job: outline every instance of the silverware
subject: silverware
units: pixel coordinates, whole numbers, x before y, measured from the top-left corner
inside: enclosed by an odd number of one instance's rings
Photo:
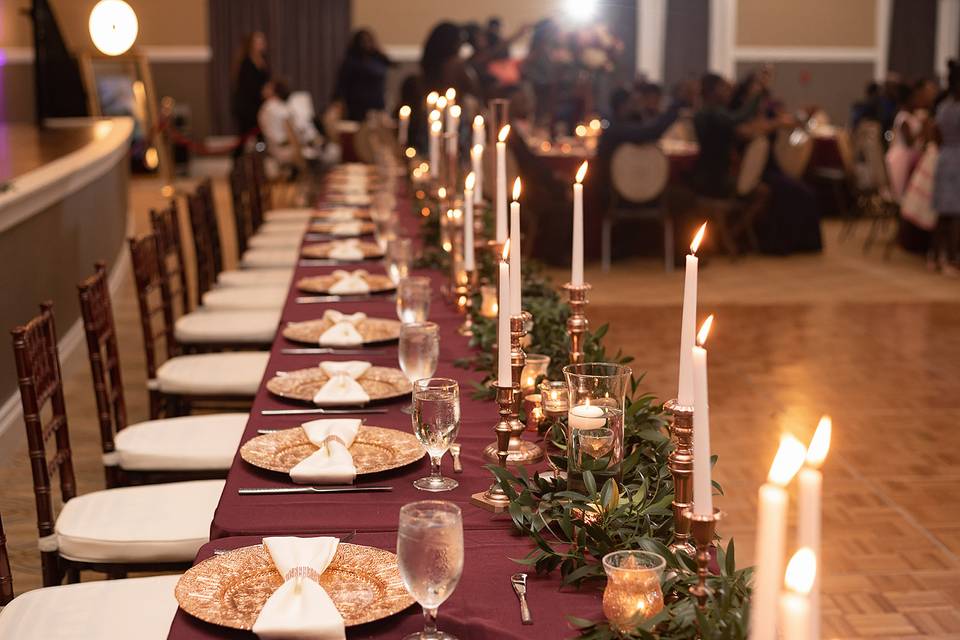
[[[458,443],[454,443],[450,445],[450,450],[453,460],[453,469],[455,473],[462,473],[463,469],[460,457],[461,445]]]
[[[344,264],[344,261],[329,259],[300,259],[298,265],[304,267],[327,266],[336,266]]]
[[[357,534],[357,530],[353,530],[351,533],[339,539],[339,543],[346,543],[352,540]],[[216,549],[212,552],[214,556],[220,556],[236,549]]]
[[[526,586],[527,574],[523,573],[516,573],[511,576],[511,582],[513,589],[517,596],[520,602],[522,624],[529,625],[533,624],[532,618],[526,598]]]
[[[295,299],[296,304],[308,304],[338,302],[365,302],[381,300],[388,300],[387,296],[375,296],[368,294],[360,294],[356,295],[328,295],[306,296],[300,296]]]
[[[280,351],[285,355],[356,355],[384,355],[385,352],[381,350],[359,349],[320,348],[319,348],[285,348]]]
[[[291,487],[243,488],[238,489],[238,495],[267,495],[290,494],[321,494],[344,493],[379,492],[387,492],[392,491],[393,486],[354,486],[337,486],[321,487],[313,486]]]
[[[263,429],[258,429],[257,433],[260,435],[269,434],[287,430],[289,429],[271,429],[265,428]],[[366,425],[366,419],[361,419],[361,425]]]
[[[310,409],[291,409],[261,410],[261,415],[267,416],[284,415],[333,415],[356,414],[380,414],[387,413],[387,409],[375,408],[345,409],[335,409],[314,408]]]

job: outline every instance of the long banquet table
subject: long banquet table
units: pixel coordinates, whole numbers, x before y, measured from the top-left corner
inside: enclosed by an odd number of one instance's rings
[[[481,379],[479,374],[453,366],[454,360],[472,355],[466,339],[456,332],[462,318],[441,298],[440,287],[446,276],[436,271],[415,271],[432,279],[434,291],[430,319],[440,325],[440,355],[436,375],[458,379],[461,387],[461,427],[458,439],[462,446],[463,473],[454,475],[449,455],[444,457],[443,472],[461,483],[457,489],[440,494],[417,491],[411,483],[430,472],[427,458],[399,470],[358,478],[357,485],[391,485],[393,492],[325,495],[237,495],[240,487],[291,487],[287,476],[251,467],[236,455],[211,526],[211,540],[198,554],[197,563],[212,555],[214,549],[227,549],[256,544],[266,535],[342,535],[358,531],[352,542],[395,550],[400,506],[416,500],[435,498],[452,501],[461,506],[465,533],[465,566],[462,580],[450,600],[440,608],[440,625],[461,639],[556,638],[574,636],[565,616],[600,617],[600,594],[596,591],[559,591],[559,577],[529,578],[529,598],[535,625],[521,626],[518,602],[510,585],[510,575],[526,568],[513,561],[531,551],[531,543],[516,534],[507,515],[493,515],[470,504],[470,495],[489,487],[492,475],[483,468],[482,448],[494,439],[495,403],[471,399],[472,383]],[[278,372],[314,366],[321,360],[365,359],[376,365],[397,366],[397,345],[374,348],[383,355],[357,356],[284,355],[281,349],[298,346],[277,333],[265,377],[256,396],[242,442],[257,436],[257,429],[293,427],[315,416],[261,416],[262,409],[300,408],[267,392],[264,383]],[[294,283],[302,277],[327,273],[338,267],[297,266],[280,323],[319,318],[328,307],[348,313],[361,311],[372,317],[395,317],[395,300],[389,296],[366,302],[326,304],[298,304]],[[398,616],[347,630],[347,638],[396,638],[423,628],[419,607],[411,607]],[[252,633],[230,630],[200,621],[179,609],[170,630],[169,640],[198,640],[254,637]],[[384,406],[388,413],[367,415],[367,424],[409,430],[412,420],[400,410],[409,402],[408,398]],[[398,213],[402,229],[418,243],[420,219],[413,213],[409,197],[398,196]],[[378,273],[380,266],[366,263],[362,267]]]

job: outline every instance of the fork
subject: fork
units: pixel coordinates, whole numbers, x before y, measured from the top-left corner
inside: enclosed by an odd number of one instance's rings
[[[511,582],[513,589],[520,601],[521,615],[521,620],[523,625],[532,625],[533,623],[531,615],[526,598],[526,586],[527,574],[523,573],[516,573],[511,576]]]

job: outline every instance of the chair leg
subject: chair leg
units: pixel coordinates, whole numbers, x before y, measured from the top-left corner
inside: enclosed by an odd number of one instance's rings
[[[601,233],[601,265],[603,273],[608,273],[611,265],[611,246],[612,222],[608,217],[603,219]]]
[[[665,272],[670,273],[674,271],[674,223],[672,215],[666,213],[663,218],[664,246],[664,264]]]

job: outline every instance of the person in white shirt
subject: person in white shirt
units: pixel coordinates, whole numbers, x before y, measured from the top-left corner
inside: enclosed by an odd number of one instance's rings
[[[291,113],[286,101],[290,93],[286,83],[278,79],[273,79],[265,84],[262,91],[263,101],[258,113],[258,124],[266,142],[268,154],[282,165],[291,165],[295,160],[295,148],[290,139],[290,133],[292,129],[292,120]]]

